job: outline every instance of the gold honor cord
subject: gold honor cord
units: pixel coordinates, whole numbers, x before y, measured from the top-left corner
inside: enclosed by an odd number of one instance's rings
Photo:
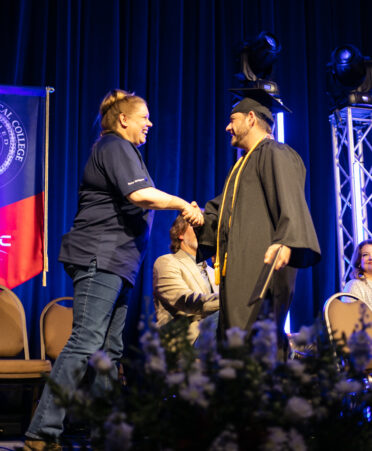
[[[225,186],[218,224],[217,235],[216,260],[214,265],[215,271],[215,284],[218,285],[220,284],[221,275],[220,266],[220,253],[219,244],[221,221],[225,204],[226,196],[227,192],[232,176],[239,167],[239,170],[234,183],[233,196],[231,206],[231,210],[228,224],[230,229],[233,209],[235,202],[238,185],[241,173],[245,166],[247,162],[249,157],[259,144],[262,141],[268,136],[266,134],[264,137],[259,139],[255,144],[247,153],[245,156],[240,158],[236,163],[233,168]],[[224,261],[222,271],[222,276],[225,276],[226,272],[227,256],[227,251],[224,256]]]
[[[45,119],[45,161],[44,165],[45,169],[44,178],[44,231],[43,254],[43,269],[42,286],[46,288],[46,274],[49,270],[48,255],[48,205],[49,191],[48,193],[49,185],[49,119],[50,97],[50,93],[54,93],[54,88],[50,87],[46,87]]]

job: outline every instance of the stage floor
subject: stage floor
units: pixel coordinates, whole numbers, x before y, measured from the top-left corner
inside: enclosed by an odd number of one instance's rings
[[[0,451],[13,451],[20,450],[23,448],[24,442],[23,438],[17,439],[16,437],[14,438],[10,438],[7,440],[0,440]],[[62,449],[67,450],[65,451],[77,450],[81,449],[81,444],[74,444],[72,440],[72,443]],[[88,450],[87,451],[91,450],[90,446],[86,446],[84,449]]]

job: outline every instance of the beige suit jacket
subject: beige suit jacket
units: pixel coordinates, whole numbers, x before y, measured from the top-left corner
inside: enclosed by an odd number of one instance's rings
[[[153,272],[153,285],[154,301],[157,319],[157,324],[161,326],[169,322],[177,315],[185,315],[191,318],[189,333],[190,341],[194,342],[199,333],[198,326],[199,321],[203,318],[219,309],[218,288],[214,283],[214,270],[207,265],[207,271],[214,293],[210,293],[210,289],[202,276],[198,267],[194,260],[183,250],[179,250],[176,254],[167,254],[160,257],[155,261]]]

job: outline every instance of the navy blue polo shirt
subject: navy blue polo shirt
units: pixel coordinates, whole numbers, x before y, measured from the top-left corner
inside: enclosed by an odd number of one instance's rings
[[[123,277],[133,285],[146,251],[152,224],[154,212],[136,206],[129,202],[126,198],[130,193],[140,189],[154,186],[140,153],[132,143],[113,133],[109,133],[100,138],[94,145],[90,156],[85,168],[83,178],[79,190],[79,203],[73,226],[69,232],[63,236],[59,257],[59,261],[88,267],[92,258],[96,257],[98,269],[106,270]]]

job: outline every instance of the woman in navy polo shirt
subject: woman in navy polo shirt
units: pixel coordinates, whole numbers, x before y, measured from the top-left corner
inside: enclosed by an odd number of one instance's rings
[[[54,365],[51,376],[55,381],[71,391],[75,390],[86,370],[90,356],[99,349],[103,349],[113,362],[117,363],[122,356],[123,348],[122,335],[131,291],[146,251],[155,209],[166,209],[179,210],[192,225],[201,225],[202,217],[200,210],[179,197],[173,196],[156,189],[137,148],[146,142],[148,130],[152,127],[146,102],[141,98],[121,90],[113,90],[106,95],[100,106],[102,134],[94,145],[85,169],[79,192],[79,205],[72,229],[63,237],[59,259],[74,282],[74,318],[72,335]],[[45,440],[55,444],[63,430],[64,409],[54,403],[53,396],[47,384],[26,435],[25,449],[44,449]],[[103,378],[98,375],[94,382],[94,390],[106,389],[110,378]],[[112,378],[117,376],[117,367],[112,365]]]

